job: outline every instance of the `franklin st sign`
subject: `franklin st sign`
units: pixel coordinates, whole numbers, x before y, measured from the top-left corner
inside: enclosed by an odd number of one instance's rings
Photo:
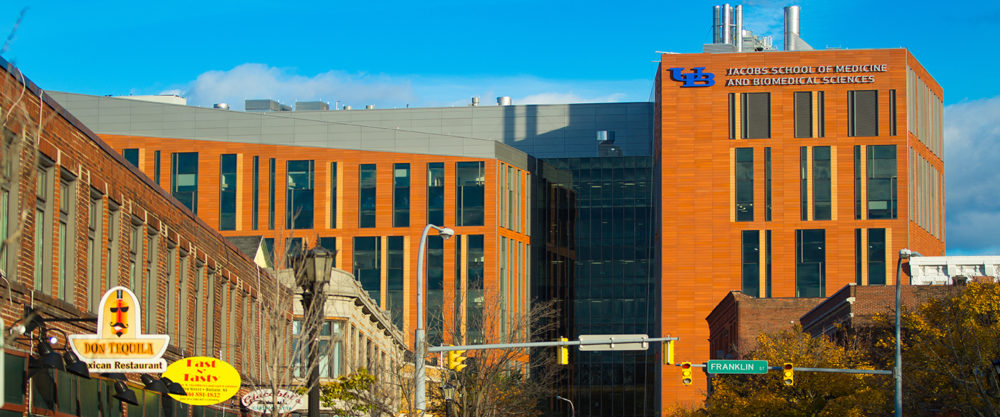
[[[766,374],[768,371],[768,362],[764,360],[711,360],[707,362],[707,372],[711,374]]]

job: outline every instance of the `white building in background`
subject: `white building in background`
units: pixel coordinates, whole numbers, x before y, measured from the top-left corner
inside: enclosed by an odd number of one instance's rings
[[[927,257],[913,257],[909,259],[912,285],[953,285],[957,277],[963,277],[966,281],[980,277],[991,277],[994,282],[1000,281],[1000,256],[931,256]]]

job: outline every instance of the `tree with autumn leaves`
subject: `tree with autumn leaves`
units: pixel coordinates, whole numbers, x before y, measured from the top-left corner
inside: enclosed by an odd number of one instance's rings
[[[973,283],[953,292],[943,292],[942,297],[933,299],[904,314],[902,327],[904,414],[916,416],[1000,416],[1000,323],[1000,285],[993,283]],[[678,410],[672,415],[725,416],[879,416],[893,413],[893,376],[806,372],[795,372],[794,386],[784,386],[780,371],[761,375],[717,375],[713,377],[710,394],[702,406],[693,410]],[[812,337],[797,327],[758,336],[756,349],[743,356],[747,359],[767,360],[771,365],[792,362],[796,367],[874,369],[894,369],[894,311],[876,317],[872,327],[842,332],[843,337],[835,341],[824,336]]]

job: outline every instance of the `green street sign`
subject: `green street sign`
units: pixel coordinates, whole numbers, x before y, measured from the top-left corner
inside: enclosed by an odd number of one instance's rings
[[[766,374],[768,371],[768,362],[764,360],[710,360],[707,364],[707,372],[711,374]]]

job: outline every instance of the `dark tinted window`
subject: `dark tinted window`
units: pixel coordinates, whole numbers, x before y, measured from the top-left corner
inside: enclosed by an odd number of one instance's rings
[[[812,126],[813,122],[812,101],[812,92],[796,92],[793,94],[794,102],[794,136],[797,138],[811,138],[813,131]]]
[[[760,288],[760,232],[755,230],[744,230],[742,234],[742,292],[748,296],[757,297],[761,297]]]
[[[368,228],[375,227],[376,221],[376,206],[377,202],[376,185],[376,164],[362,164],[359,169],[359,227]]]
[[[817,146],[812,149],[813,165],[812,163],[813,206],[813,220],[830,220],[832,208],[831,187],[831,148],[827,146]]]
[[[456,210],[456,226],[482,226],[484,222],[485,169],[482,161],[476,162],[456,162]]]
[[[897,174],[896,145],[875,145],[867,147],[867,207],[869,219],[897,219]]]
[[[809,229],[807,230],[796,230],[796,297],[825,297],[825,229]]]
[[[381,241],[379,237],[355,237],[353,240],[354,248],[353,271],[355,276],[361,282],[363,289],[367,291],[377,305],[381,305]]]
[[[127,162],[128,162],[139,169],[139,149],[135,148],[131,148],[127,149],[123,149],[122,153]]]
[[[410,165],[405,162],[400,164],[394,164],[393,171],[393,227],[408,227],[410,223]]]
[[[171,187],[172,195],[197,215],[198,159],[198,152],[187,152],[185,153],[172,153]]]
[[[753,166],[753,148],[736,148],[735,153],[736,167],[735,171],[736,191],[736,221],[753,221],[754,214],[753,207],[754,203]]]
[[[868,285],[886,285],[886,229],[882,228],[868,229]]]
[[[221,156],[220,167],[220,187],[219,230],[235,230],[236,226],[237,173],[237,154],[225,154]]]
[[[287,161],[286,166],[286,228],[293,229],[312,229],[314,224],[314,180],[315,176],[313,160],[298,160],[296,161]]]
[[[743,93],[741,106],[742,110],[742,122],[743,138],[748,139],[770,138],[770,93]]]
[[[849,136],[878,136],[878,108],[877,97],[878,95],[876,90],[848,91],[848,132]]]
[[[444,163],[429,163],[427,166],[427,222],[436,225],[444,225],[444,184],[445,178],[444,167]]]

